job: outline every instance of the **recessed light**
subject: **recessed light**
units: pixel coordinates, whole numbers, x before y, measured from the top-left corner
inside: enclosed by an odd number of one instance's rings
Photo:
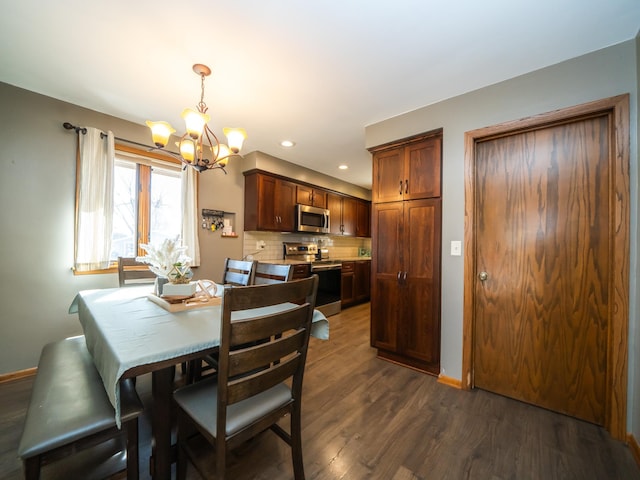
[[[291,148],[295,146],[295,142],[294,142],[290,140],[284,140],[280,142],[280,144],[281,146],[287,148]]]
[[[344,165],[339,165],[339,167],[338,168],[342,170],[345,170],[349,168],[348,165],[346,165],[342,164]]]

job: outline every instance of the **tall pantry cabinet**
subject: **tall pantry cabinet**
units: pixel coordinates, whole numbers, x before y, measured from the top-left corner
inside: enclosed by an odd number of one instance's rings
[[[440,372],[441,213],[441,197],[442,133],[434,132],[369,149],[373,155],[372,234],[371,345],[378,349],[378,356],[434,375]]]

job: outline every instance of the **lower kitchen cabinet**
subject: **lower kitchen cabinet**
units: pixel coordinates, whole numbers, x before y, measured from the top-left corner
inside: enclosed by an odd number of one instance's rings
[[[341,301],[342,307],[348,306],[354,303],[355,299],[355,287],[354,283],[355,279],[355,262],[351,261],[342,262],[341,279]]]
[[[441,283],[440,276],[441,254],[441,198],[373,204],[373,210],[371,318],[371,345],[377,349],[380,357],[435,375],[440,374],[440,297]]]
[[[307,262],[303,264],[297,264],[293,266],[292,280],[303,279],[311,276],[311,266]]]
[[[341,301],[342,307],[347,307],[355,304],[364,302],[369,300],[370,296],[370,278],[371,260],[358,260],[356,261],[346,261],[342,262],[341,290]]]

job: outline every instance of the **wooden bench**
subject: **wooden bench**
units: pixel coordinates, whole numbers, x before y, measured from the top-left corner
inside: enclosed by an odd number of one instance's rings
[[[43,476],[57,476],[63,478],[104,478],[124,470],[128,479],[138,479],[138,417],[144,409],[131,381],[123,381],[121,387],[122,429],[116,428],[115,413],[105,390],[100,376],[87,349],[84,336],[79,336],[48,344],[42,349],[18,452],[23,461],[26,480],[39,479],[42,470]]]

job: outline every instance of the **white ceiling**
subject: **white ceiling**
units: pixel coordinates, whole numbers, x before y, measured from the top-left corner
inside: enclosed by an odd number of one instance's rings
[[[219,134],[223,126],[243,126],[249,134],[243,152],[258,150],[370,189],[371,181],[370,155],[365,149],[365,126],[402,113],[571,58],[634,38],[640,27],[640,0],[331,0],[315,1],[293,0],[183,0],[175,3],[162,0],[0,0],[0,81],[141,124],[148,119],[170,121],[180,132],[182,108],[195,106],[199,99],[200,80],[191,70],[193,63],[206,63],[214,72],[206,81],[205,101],[212,116],[211,127]],[[278,145],[283,138],[295,141],[296,147],[287,151]],[[341,162],[350,165],[346,171],[336,169]]]

